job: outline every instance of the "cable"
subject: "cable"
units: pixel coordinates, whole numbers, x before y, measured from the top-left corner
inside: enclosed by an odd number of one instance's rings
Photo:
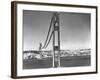
[[[49,44],[52,37],[54,31],[53,30],[50,36],[49,40],[47,44],[44,48],[47,48]]]
[[[45,43],[43,47],[42,46],[42,50],[45,46],[47,42],[50,32],[52,24],[53,19],[53,15],[50,23],[50,26],[48,32]]]

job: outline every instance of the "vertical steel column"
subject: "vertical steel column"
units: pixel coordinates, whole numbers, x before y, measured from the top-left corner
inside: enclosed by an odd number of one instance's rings
[[[59,15],[56,11],[53,15],[53,53],[54,51],[53,58],[53,67],[60,67],[60,36],[59,23]]]
[[[58,44],[59,50],[58,51],[59,61],[59,65],[58,65],[60,68],[60,62],[61,64],[60,58],[60,54],[61,56],[60,51],[60,25],[59,20],[60,22],[59,17],[59,13],[58,15],[58,28],[59,26],[58,31]]]
[[[55,38],[54,27],[54,23],[53,26],[53,67],[55,67],[55,52],[54,48],[55,42]],[[54,13],[53,15],[53,24],[54,22]]]

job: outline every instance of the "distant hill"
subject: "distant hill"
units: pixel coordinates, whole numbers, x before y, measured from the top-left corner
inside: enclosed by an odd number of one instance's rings
[[[61,57],[72,56],[82,56],[91,55],[91,49],[89,48],[87,49],[81,49],[71,50],[67,49],[69,50],[60,50],[60,55]],[[38,56],[39,57],[43,56],[42,57],[44,58],[51,57],[53,56],[53,52],[54,51],[50,50],[45,51],[47,50],[44,51],[32,50],[26,50],[28,51],[23,51],[24,57],[27,58],[27,57],[34,58]],[[55,55],[57,55],[56,53]]]

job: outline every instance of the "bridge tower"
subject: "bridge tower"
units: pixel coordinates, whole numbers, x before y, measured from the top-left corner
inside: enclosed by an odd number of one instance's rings
[[[59,17],[59,13],[55,12],[54,14],[53,12],[53,67],[55,68],[56,67],[60,67],[60,30]]]
[[[41,60],[43,56],[42,51],[42,43],[39,44],[39,51]]]

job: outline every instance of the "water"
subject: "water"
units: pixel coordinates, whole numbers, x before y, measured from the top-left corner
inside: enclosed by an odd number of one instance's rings
[[[90,66],[91,64],[91,56],[89,55],[85,56],[71,56],[63,57],[59,58],[61,59],[61,65],[59,66],[64,67],[72,67],[85,66]],[[41,59],[37,59],[35,58],[31,59],[23,60],[23,69],[34,69],[47,68],[51,68],[52,66],[52,64],[53,60],[52,62],[52,57],[48,57],[50,58]]]

